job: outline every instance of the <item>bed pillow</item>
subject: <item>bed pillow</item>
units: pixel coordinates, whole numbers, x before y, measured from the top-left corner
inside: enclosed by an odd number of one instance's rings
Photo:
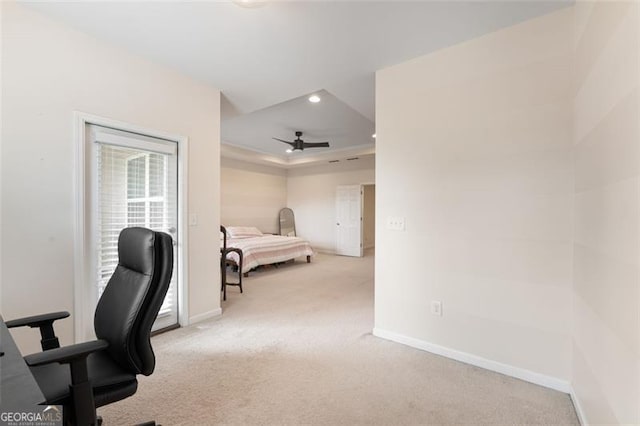
[[[230,238],[242,238],[259,237],[264,235],[260,230],[255,227],[228,226],[230,227],[226,227],[227,233]]]

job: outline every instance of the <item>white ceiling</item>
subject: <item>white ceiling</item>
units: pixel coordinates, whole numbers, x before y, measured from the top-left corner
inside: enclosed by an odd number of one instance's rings
[[[293,130],[303,130],[307,141],[330,140],[333,150],[373,143],[370,137],[374,127],[374,71],[549,12],[568,5],[571,1],[412,1],[357,1],[305,1],[267,2],[260,8],[243,8],[230,1],[208,2],[36,2],[29,5],[78,29],[175,68],[188,75],[218,87],[223,92],[222,143],[270,154],[285,164],[290,161],[279,143],[269,138],[293,139]],[[306,96],[322,91],[323,101],[317,105],[305,104]]]
[[[374,142],[372,136],[375,130],[373,122],[353,109],[336,97],[326,91],[322,90],[314,93],[321,97],[321,102],[309,103],[307,95],[250,113],[226,119],[222,128],[222,139],[225,143],[270,154],[283,155],[290,146],[272,139],[276,137],[285,140],[292,141],[296,138],[295,131],[303,131],[302,139],[307,142],[318,142],[329,141],[331,150],[341,150],[358,146],[371,146]],[[301,152],[297,151],[286,155],[290,157],[308,156],[326,149],[322,148],[308,148]]]

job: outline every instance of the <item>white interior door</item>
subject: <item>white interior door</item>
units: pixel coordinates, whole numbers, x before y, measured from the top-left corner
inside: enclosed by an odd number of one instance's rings
[[[91,147],[93,184],[91,197],[93,217],[92,221],[91,244],[94,257],[91,261],[94,279],[90,303],[95,306],[118,262],[117,242],[120,231],[124,228],[138,226],[168,233],[174,238],[174,269],[169,289],[152,330],[169,327],[178,324],[177,261],[178,217],[177,166],[177,143],[92,125],[90,129],[92,142]]]
[[[361,185],[350,185],[348,186],[338,186],[336,196],[336,217],[337,239],[336,250],[337,254],[341,255],[363,257],[363,250],[361,237],[362,233],[362,189]]]

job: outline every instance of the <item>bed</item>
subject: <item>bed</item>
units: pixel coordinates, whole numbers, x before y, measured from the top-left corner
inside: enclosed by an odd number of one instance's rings
[[[264,265],[278,264],[301,257],[306,257],[307,263],[310,263],[311,257],[315,254],[308,241],[298,237],[291,237],[276,235],[264,234],[256,228],[252,227],[236,227],[230,226],[226,228],[226,246],[229,248],[237,248],[241,250],[243,254],[242,268],[241,272],[246,277],[251,270],[259,266]],[[239,254],[232,252],[227,254],[227,258],[237,264],[239,263]]]

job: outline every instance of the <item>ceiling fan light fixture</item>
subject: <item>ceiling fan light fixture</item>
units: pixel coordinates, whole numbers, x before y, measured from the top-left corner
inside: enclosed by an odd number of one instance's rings
[[[288,149],[284,152],[288,153],[288,154],[293,152],[293,150],[292,149]]]
[[[300,138],[304,132],[300,131],[295,131],[296,139],[292,141],[284,140],[279,138],[273,137],[273,139],[286,144],[292,147],[287,150],[287,153],[295,151],[302,151],[306,148],[329,148],[330,146],[329,141],[323,142],[306,142]]]
[[[322,100],[321,99],[318,95],[313,94],[315,95],[312,95],[308,98],[309,102],[314,103],[318,103]]]

